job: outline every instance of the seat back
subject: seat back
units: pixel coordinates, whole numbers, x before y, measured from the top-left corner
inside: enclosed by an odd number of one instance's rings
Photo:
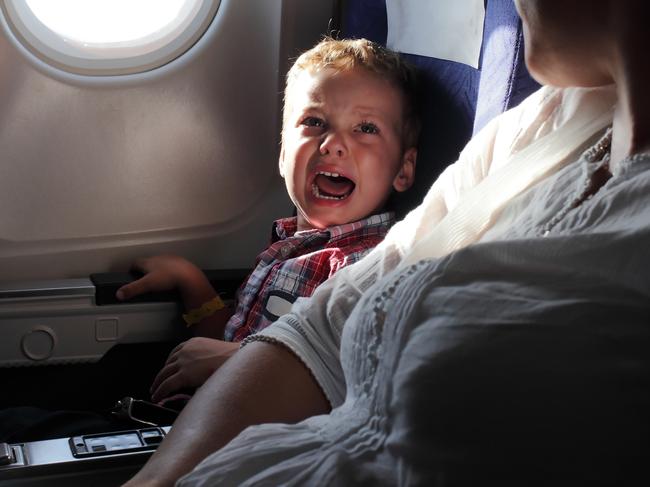
[[[486,0],[483,38],[478,69],[457,62],[417,55],[405,54],[406,58],[418,67],[422,74],[422,105],[423,125],[418,151],[417,177],[413,188],[395,203],[397,210],[402,213],[417,205],[433,182],[445,167],[456,160],[459,153],[473,135],[495,116],[518,104],[539,86],[530,76],[525,66],[522,25],[512,0]],[[349,0],[343,5],[342,22],[342,35],[346,37],[359,38],[363,37],[385,45],[388,31],[386,0]]]

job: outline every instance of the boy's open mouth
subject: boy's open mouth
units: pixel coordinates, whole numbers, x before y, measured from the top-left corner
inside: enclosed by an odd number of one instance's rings
[[[312,192],[315,197],[324,199],[335,200],[344,200],[354,191],[356,184],[348,178],[337,173],[319,171],[314,179],[312,186]]]

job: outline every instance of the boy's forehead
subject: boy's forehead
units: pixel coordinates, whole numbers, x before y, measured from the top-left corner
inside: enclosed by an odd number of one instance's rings
[[[378,75],[363,68],[356,68],[345,70],[337,70],[330,68],[326,68],[315,71],[303,70],[293,81],[286,95],[295,109],[302,105],[311,105],[316,106],[335,101],[338,97],[342,98],[347,94],[358,94],[359,106],[364,106],[368,109],[396,102],[402,107],[402,98],[398,89],[391,83]]]

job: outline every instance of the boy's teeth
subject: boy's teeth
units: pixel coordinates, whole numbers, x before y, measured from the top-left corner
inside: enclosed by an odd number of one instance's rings
[[[339,197],[333,196],[322,195],[319,190],[318,186],[316,184],[312,184],[312,192],[315,197],[323,199],[334,200],[341,200],[347,198],[348,194]]]
[[[330,177],[339,177],[340,175],[339,173],[335,173],[323,171],[319,171],[318,174],[324,175]]]

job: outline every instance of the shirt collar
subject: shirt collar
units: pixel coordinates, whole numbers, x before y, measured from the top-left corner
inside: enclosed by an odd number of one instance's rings
[[[290,217],[279,219],[273,222],[272,230],[271,241],[274,242],[288,238],[294,235],[297,230],[297,217],[293,216],[295,217]]]
[[[322,230],[316,229],[300,232],[301,234],[319,232],[329,234],[332,239],[367,226],[373,226],[382,225],[391,226],[395,221],[395,216],[392,211],[373,215],[358,221],[332,226]],[[295,235],[297,231],[297,216],[278,219],[273,223],[272,236],[272,242],[286,239]]]

